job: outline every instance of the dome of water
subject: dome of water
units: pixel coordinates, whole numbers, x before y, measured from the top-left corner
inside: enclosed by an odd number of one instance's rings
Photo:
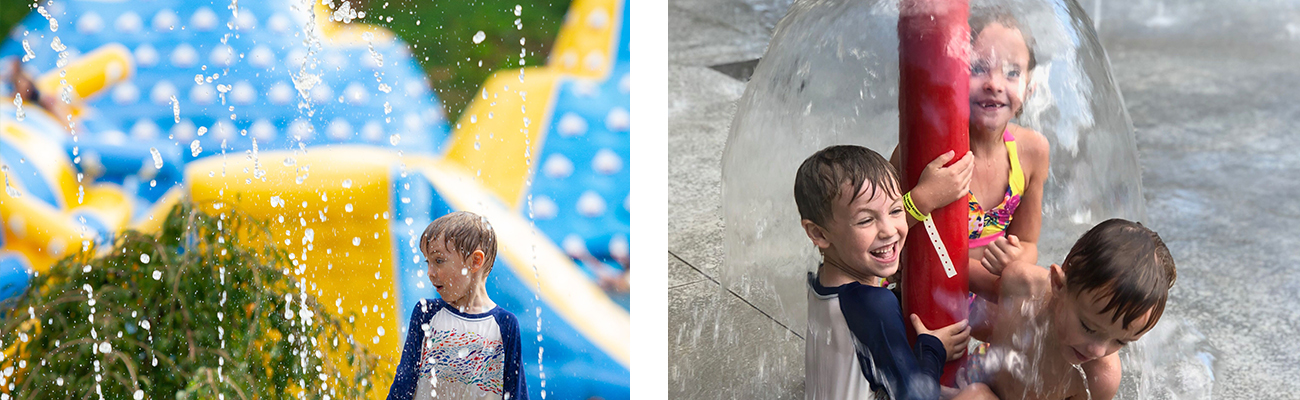
[[[723,199],[726,261],[721,273],[722,284],[798,334],[806,332],[806,273],[815,269],[820,258],[802,230],[792,194],[794,175],[800,163],[814,152],[832,144],[860,144],[888,156],[899,142],[899,11],[897,1],[822,0],[797,2],[778,26],[739,103],[723,157]],[[1129,117],[1089,18],[1073,0],[1019,0],[1011,1],[971,1],[971,15],[995,9],[1014,16],[1035,42],[1032,49],[1039,63],[1032,73],[1033,91],[1025,101],[1022,115],[1011,121],[1042,133],[1050,143],[1051,169],[1044,188],[1039,264],[1061,262],[1070,245],[1089,227],[1113,217],[1142,221],[1145,216],[1136,146]]]

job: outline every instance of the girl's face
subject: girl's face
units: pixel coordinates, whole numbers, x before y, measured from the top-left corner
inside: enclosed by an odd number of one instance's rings
[[[988,25],[981,31],[975,41],[972,55],[970,75],[970,126],[972,130],[992,131],[1005,129],[1006,125],[1019,111],[1027,94],[1029,75],[1028,67],[1029,59],[1029,50],[1020,31],[995,22]]]

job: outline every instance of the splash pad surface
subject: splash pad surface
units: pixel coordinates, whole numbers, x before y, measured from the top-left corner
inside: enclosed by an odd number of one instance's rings
[[[1193,2],[1183,5],[1083,3],[1079,7],[1091,14],[1100,9],[1099,31],[1111,62],[1113,77],[1132,116],[1144,190],[1145,222],[1162,235],[1178,262],[1180,279],[1172,292],[1165,318],[1148,337],[1192,349],[1152,363],[1165,371],[1138,380],[1128,371],[1119,398],[1248,398],[1284,396],[1297,386],[1286,377],[1295,370],[1295,347],[1278,328],[1296,324],[1300,314],[1279,305],[1297,300],[1290,288],[1300,277],[1279,266],[1300,257],[1287,234],[1296,220],[1295,205],[1281,200],[1300,192],[1295,184],[1281,181],[1300,171],[1298,160],[1283,149],[1297,144],[1284,127],[1297,123],[1296,96],[1279,86],[1295,84],[1295,77],[1283,73],[1297,54],[1297,37],[1286,29],[1296,21],[1278,15],[1293,11],[1290,5]],[[670,255],[670,344],[669,391],[674,395],[713,398],[754,384],[753,376],[765,376],[763,398],[802,398],[802,333],[761,310],[758,300],[720,288],[722,262],[721,149],[695,145],[722,146],[745,83],[725,65],[746,63],[760,57],[777,21],[791,1],[763,1],[715,3],[676,1],[670,7],[670,155]],[[1125,360],[1125,370],[1160,368]],[[1200,32],[1194,26],[1216,20],[1212,32]],[[718,309],[732,316],[730,321],[717,322]],[[744,342],[766,349],[762,352],[739,348]],[[709,366],[720,367],[704,375],[688,375]],[[708,39],[695,32],[717,32],[726,31]],[[725,354],[731,362],[712,361]]]

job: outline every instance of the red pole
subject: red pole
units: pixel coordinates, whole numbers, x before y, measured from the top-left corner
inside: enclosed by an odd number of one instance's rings
[[[969,33],[967,0],[901,0],[898,27],[900,72],[899,97],[901,162],[904,189],[909,190],[916,185],[926,164],[947,151],[955,151],[954,162],[969,150],[969,66],[968,61]],[[931,219],[950,261],[951,268],[946,267],[923,223],[915,224],[910,231],[902,256],[904,315],[916,313],[930,329],[946,326],[967,318],[969,311],[966,299],[969,291],[967,269],[967,205],[965,201],[957,201],[933,211]],[[965,357],[946,365],[941,384],[954,387],[955,370],[966,361]],[[914,341],[915,332],[908,332]]]

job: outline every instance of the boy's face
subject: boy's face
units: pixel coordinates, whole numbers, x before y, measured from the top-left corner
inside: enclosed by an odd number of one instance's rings
[[[426,255],[428,268],[428,277],[441,298],[445,301],[455,306],[462,306],[462,302],[472,290],[474,284],[478,281],[477,276],[482,269],[485,256],[481,250],[476,250],[467,256],[462,256],[461,252],[448,247],[440,235],[429,243],[428,249],[431,251]]]
[[[1062,286],[1057,288],[1058,276],[1053,276],[1053,291],[1060,296],[1060,306],[1054,316],[1055,332],[1061,346],[1060,350],[1066,360],[1073,364],[1082,364],[1115,353],[1122,347],[1141,338],[1144,333],[1140,331],[1151,316],[1150,310],[1140,317],[1130,322],[1126,330],[1123,326],[1123,318],[1112,321],[1116,311],[1102,312],[1110,297],[1098,295],[1095,291],[1083,291],[1067,290]],[[1059,281],[1064,283],[1064,274],[1059,266],[1053,264],[1051,272],[1055,275],[1059,273]]]
[[[971,103],[970,116],[971,128],[981,128],[987,130],[1002,129],[1019,111],[1027,94],[1029,78],[1028,64],[1029,60],[1029,50],[1019,29],[1010,28],[995,22],[988,25],[980,32],[974,43],[972,55],[969,94]]]
[[[858,274],[865,274],[877,277],[887,277],[893,275],[898,269],[900,253],[906,237],[908,229],[900,197],[897,193],[887,193],[883,190],[876,190],[874,197],[870,197],[872,189],[870,181],[864,184],[858,196],[850,202],[851,185],[846,182],[841,187],[841,193],[832,204],[832,215],[825,227],[821,227],[822,237],[812,239],[823,251],[826,263],[845,268]]]

